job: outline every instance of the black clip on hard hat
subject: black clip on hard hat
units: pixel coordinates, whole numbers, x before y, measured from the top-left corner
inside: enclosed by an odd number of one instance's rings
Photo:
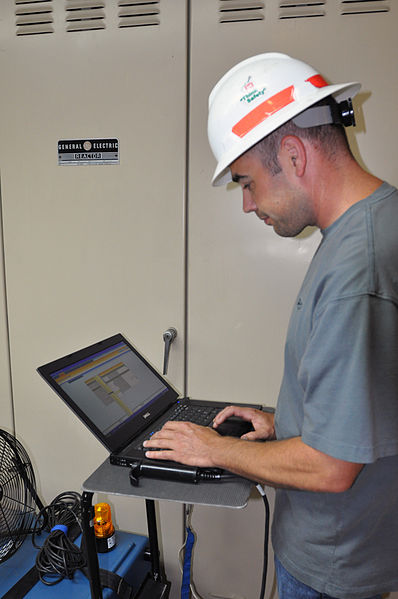
[[[352,126],[356,126],[354,111],[351,98],[349,98],[339,103],[338,102],[338,106],[340,114],[340,121],[345,127]]]

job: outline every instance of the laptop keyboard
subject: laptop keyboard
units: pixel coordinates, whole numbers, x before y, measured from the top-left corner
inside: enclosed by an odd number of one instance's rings
[[[206,426],[212,424],[214,418],[221,408],[215,408],[208,406],[199,406],[182,404],[177,406],[172,413],[168,420],[179,421],[189,421],[199,425]]]
[[[189,404],[178,404],[156,430],[154,430],[144,439],[140,442],[137,448],[139,449],[143,449],[143,442],[151,437],[156,432],[161,429],[164,423],[168,421],[188,421],[203,426],[209,426],[213,423],[214,418],[221,409],[220,407],[202,406],[197,406]]]

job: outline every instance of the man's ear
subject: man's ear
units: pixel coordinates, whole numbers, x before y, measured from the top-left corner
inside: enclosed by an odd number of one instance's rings
[[[281,140],[279,152],[278,156],[278,160],[283,167],[285,171],[296,176],[301,177],[304,175],[307,163],[307,154],[306,149],[301,139],[294,135],[287,135]]]

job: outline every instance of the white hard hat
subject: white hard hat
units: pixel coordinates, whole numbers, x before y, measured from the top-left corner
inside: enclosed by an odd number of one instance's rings
[[[208,137],[211,148],[218,163],[212,179],[213,185],[223,185],[232,179],[229,170],[230,164],[251,147],[280,126],[304,111],[324,98],[331,95],[338,102],[347,100],[355,95],[360,88],[360,84],[355,82],[333,85],[328,84],[318,72],[305,63],[280,53],[265,53],[244,60],[228,71],[214,87],[209,97]],[[311,124],[323,124],[334,120],[322,120]]]

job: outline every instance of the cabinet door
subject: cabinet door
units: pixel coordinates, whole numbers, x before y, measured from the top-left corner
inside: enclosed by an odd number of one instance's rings
[[[395,62],[391,58],[397,54],[398,42],[395,33],[398,20],[398,8],[394,2],[338,2],[290,3],[273,0],[256,3],[243,0],[236,2],[204,0],[193,4],[192,22],[191,115],[189,190],[189,327],[188,386],[190,395],[215,399],[275,404],[282,371],[284,338],[289,314],[308,264],[319,241],[319,233],[309,229],[295,239],[281,239],[253,215],[242,214],[241,193],[236,183],[224,188],[211,188],[210,181],[216,165],[207,141],[207,95],[221,76],[237,62],[255,54],[270,51],[285,52],[312,64],[333,82],[362,81],[362,90],[355,100],[357,111],[357,127],[348,129],[354,152],[365,167],[393,184],[398,184],[393,148],[397,126],[395,100],[398,78]],[[344,14],[355,9],[365,14]],[[376,12],[376,3],[380,10],[390,8],[389,12]]]
[[[163,332],[171,325],[179,331],[173,347],[168,376],[178,389],[183,388],[184,292],[184,192],[185,154],[185,53],[185,6],[183,1],[130,3],[123,2],[47,1],[2,2],[0,9],[1,46],[0,61],[2,76],[0,154],[7,292],[14,400],[18,437],[26,447],[36,467],[43,498],[50,501],[61,490],[77,488],[108,453],[36,374],[37,366],[120,331],[161,370],[163,358]],[[58,141],[63,140],[92,140],[118,139],[119,164],[58,165]],[[70,146],[72,155],[83,152]]]
[[[189,200],[189,263],[188,390],[192,397],[229,401],[256,402],[267,405],[275,405],[282,373],[284,339],[291,308],[308,265],[320,239],[319,231],[308,230],[295,239],[281,239],[254,216],[242,214],[240,189],[232,184],[225,188],[211,188],[210,181],[216,165],[207,141],[207,102],[209,92],[222,75],[237,62],[256,54],[272,51],[284,52],[310,63],[333,82],[360,81],[364,87],[355,100],[358,126],[349,132],[355,154],[368,169],[394,184],[398,184],[394,147],[397,128],[395,101],[398,77],[394,58],[397,54],[398,7],[395,2],[282,2],[270,0],[264,2],[203,0],[192,4],[190,175]],[[201,592],[254,599],[259,594],[261,573],[263,511],[260,499],[250,502],[246,515],[226,511],[216,514],[217,523],[212,527],[207,511],[200,507],[195,511],[195,523],[201,534],[196,555],[197,580],[202,581]],[[209,568],[209,550],[212,555],[223,552],[215,568]],[[270,572],[269,588],[273,580]]]
[[[7,316],[6,304],[4,270],[3,248],[1,244],[0,249],[0,263],[1,267],[0,276],[0,320],[1,324],[0,329],[0,405],[1,421],[0,428],[14,435],[14,418],[12,398],[9,353],[9,342]],[[0,240],[2,240],[2,225],[0,228]]]

